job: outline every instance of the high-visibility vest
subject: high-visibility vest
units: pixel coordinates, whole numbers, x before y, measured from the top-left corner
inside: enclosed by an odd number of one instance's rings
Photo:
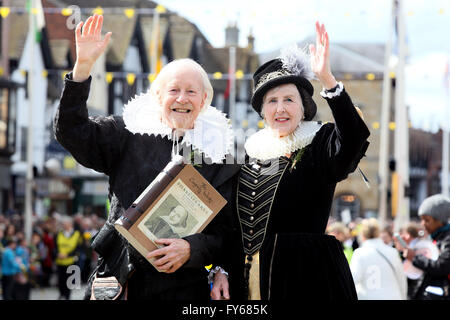
[[[66,254],[68,256],[62,259],[57,256],[55,260],[55,263],[60,266],[66,266],[73,265],[77,261],[77,257],[73,255],[76,248],[81,244],[82,240],[80,232],[77,230],[72,233],[70,237],[66,237],[62,231],[57,234],[56,243],[58,253]]]

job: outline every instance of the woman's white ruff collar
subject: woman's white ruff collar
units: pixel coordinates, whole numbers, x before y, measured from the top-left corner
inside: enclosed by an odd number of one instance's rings
[[[269,127],[263,129],[250,136],[247,140],[244,147],[247,153],[251,157],[263,161],[280,157],[305,147],[311,143],[317,131],[321,128],[322,124],[315,121],[302,121],[293,133],[283,138],[277,138]]]
[[[186,131],[180,144],[191,145],[193,149],[203,153],[215,163],[222,163],[226,155],[232,152],[234,145],[234,136],[230,121],[225,114],[214,107],[208,106],[201,111],[194,123],[194,128]],[[161,117],[162,107],[151,97],[149,93],[144,93],[133,98],[123,107],[123,118],[126,129],[134,134],[145,134],[164,137],[173,140],[173,130],[161,121]]]

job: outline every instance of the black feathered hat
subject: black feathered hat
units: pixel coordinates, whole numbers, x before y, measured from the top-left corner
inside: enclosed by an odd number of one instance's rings
[[[317,107],[312,98],[314,91],[313,87],[309,80],[313,77],[310,67],[308,56],[296,46],[283,50],[280,57],[269,61],[260,66],[253,75],[254,87],[254,91],[251,99],[251,103],[256,112],[261,113],[263,98],[267,91],[282,84],[290,83],[295,84],[299,91],[303,103],[305,120],[312,120],[317,111]]]

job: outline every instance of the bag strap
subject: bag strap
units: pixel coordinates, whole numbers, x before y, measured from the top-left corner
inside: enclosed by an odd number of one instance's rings
[[[387,262],[391,269],[394,275],[395,280],[396,279],[399,290],[401,290],[401,288],[399,280],[396,273],[395,269],[392,264],[386,256],[380,251],[376,248],[374,248],[377,253]]]

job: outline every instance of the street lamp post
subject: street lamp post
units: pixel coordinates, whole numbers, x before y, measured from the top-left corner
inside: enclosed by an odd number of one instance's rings
[[[406,35],[404,15],[403,0],[396,0],[397,8],[397,32],[398,54],[398,60],[396,76],[395,107],[395,154],[396,166],[398,177],[398,196],[397,211],[394,223],[395,231],[404,224],[409,221],[409,195],[406,194],[406,188],[409,187],[409,141],[408,114],[404,96],[405,88],[405,71],[406,49]]]
[[[32,8],[36,8],[35,4],[35,0],[30,0],[29,17],[29,46],[30,44],[29,55],[28,80],[28,120],[27,143],[27,169],[26,174],[25,207],[25,236],[28,242],[31,240],[32,230],[33,194],[34,177],[33,173],[33,100],[34,60],[35,42],[34,38],[35,34],[35,20],[32,12]]]

